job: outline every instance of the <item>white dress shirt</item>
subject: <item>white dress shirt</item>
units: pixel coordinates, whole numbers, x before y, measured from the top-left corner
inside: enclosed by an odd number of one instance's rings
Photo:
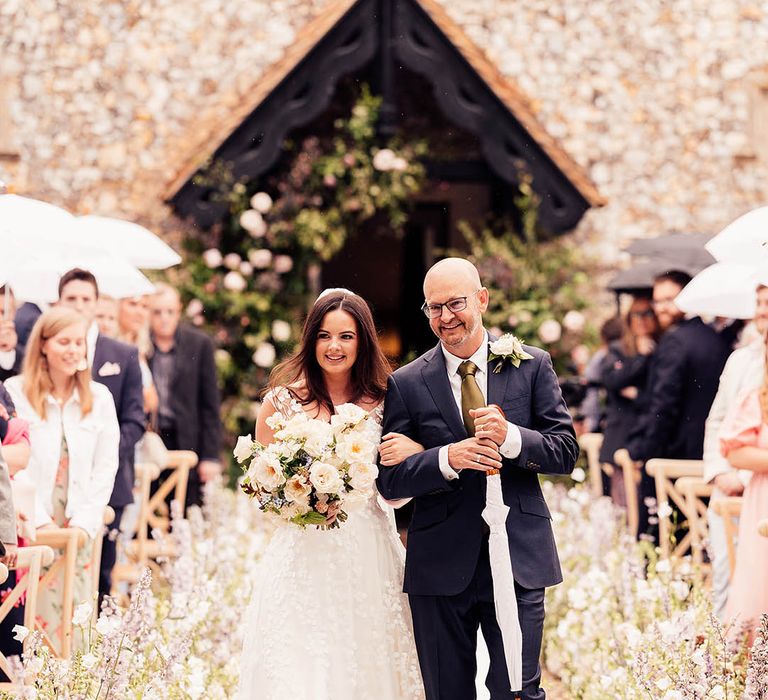
[[[104,385],[91,381],[90,386],[93,396],[93,408],[86,416],[82,416],[78,390],[62,405],[50,394],[46,399],[47,418],[43,420],[31,405],[23,390],[23,376],[14,376],[4,383],[16,406],[18,416],[29,422],[31,453],[27,469],[36,486],[35,527],[52,523],[53,493],[61,452],[62,429],[66,438],[69,456],[67,501],[65,513],[71,527],[80,527],[93,538],[103,523],[103,513],[111,495],[118,466],[118,451],[120,432],[112,395]]]
[[[478,386],[487,404],[488,364],[489,339],[486,333],[484,341],[475,353],[468,360],[474,363],[478,368],[475,377]],[[466,360],[455,356],[441,344],[441,348],[445,358],[447,373],[454,399],[461,416],[461,387],[462,379],[458,373],[459,365]],[[510,459],[519,456],[522,448],[522,438],[519,428],[507,420],[507,435],[499,450],[502,456]],[[447,480],[457,479],[459,475],[450,465],[448,459],[448,446],[443,446],[438,453],[440,471]]]
[[[98,325],[95,321],[88,327],[86,338],[87,361],[89,367],[92,368],[94,363],[96,344],[99,334],[99,329]]]

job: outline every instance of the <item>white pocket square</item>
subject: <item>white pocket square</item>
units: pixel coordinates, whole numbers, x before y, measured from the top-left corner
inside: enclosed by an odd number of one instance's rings
[[[119,363],[106,362],[98,369],[98,376],[103,377],[119,375],[121,373],[121,369]]]

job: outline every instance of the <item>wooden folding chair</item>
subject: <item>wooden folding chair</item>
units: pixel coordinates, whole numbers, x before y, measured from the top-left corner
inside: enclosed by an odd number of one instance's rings
[[[682,493],[686,503],[686,512],[688,519],[693,561],[699,565],[703,565],[703,552],[708,536],[707,505],[704,500],[710,498],[714,487],[710,483],[705,482],[703,478],[685,476],[676,480],[675,487]]]
[[[627,450],[623,448],[616,451],[614,455],[615,464],[622,469],[626,500],[626,508],[627,526],[630,533],[635,537],[637,537],[639,525],[639,486],[641,479],[641,475],[642,463],[634,461]]]
[[[117,587],[120,582],[136,583],[149,562],[149,547],[150,541],[148,529],[151,505],[151,484],[159,477],[160,471],[159,466],[149,463],[140,463],[135,466],[136,480],[134,490],[134,498],[138,506],[138,514],[134,539],[118,547],[118,562],[115,566],[112,573],[113,587],[113,596],[117,591]]]
[[[88,543],[88,538],[85,532],[76,528],[48,528],[37,531],[36,544],[63,551],[57,558],[54,554],[54,562],[40,580],[38,588],[44,590],[48,584],[59,572],[63,572],[63,580],[61,606],[61,643],[58,649],[46,631],[35,621],[35,628],[41,632],[45,643],[58,658],[66,659],[70,657],[72,645],[72,619],[74,607],[74,582],[76,571],[76,561],[79,550]],[[103,536],[103,528],[101,528],[91,544],[90,558],[93,594],[97,594],[98,588],[101,555]],[[104,523],[109,525],[114,519],[114,511],[107,506],[104,512]],[[97,611],[94,604],[94,616]]]
[[[19,548],[17,562],[15,570],[26,570],[0,606],[0,621],[4,620],[25,593],[24,626],[32,630],[35,624],[37,599],[41,570],[43,566],[48,566],[54,561],[54,552],[50,547],[39,545]],[[19,679],[14,679],[7,658],[0,651],[0,669],[13,681]],[[1,683],[0,689],[10,691],[13,687],[14,683]],[[25,640],[24,646],[28,645]]]
[[[148,512],[148,524],[151,529],[157,529],[166,533],[170,531],[170,515],[168,506],[165,499],[173,490],[174,494],[173,499],[179,502],[183,508],[185,503],[188,480],[190,470],[197,465],[198,457],[194,451],[178,450],[168,452],[168,461],[162,470],[170,472],[154,494],[150,497]]]
[[[676,486],[676,481],[683,476],[703,478],[703,460],[679,460],[655,458],[648,460],[645,466],[647,473],[655,478],[657,507],[661,510],[665,504],[674,503],[689,522],[691,518],[685,498]],[[659,515],[659,535],[662,557],[681,556],[687,552],[691,545],[691,536],[690,529],[675,546],[672,551],[670,539],[672,534],[670,518]]]
[[[715,513],[720,516],[723,520],[726,537],[728,555],[731,577],[732,577],[735,570],[736,558],[736,542],[738,534],[738,526],[735,520],[740,516],[743,499],[741,497],[724,497],[711,500],[710,506]]]
[[[599,457],[600,452],[603,442],[603,435],[600,433],[584,433],[579,438],[579,444],[586,457],[588,466],[590,485],[590,489],[593,495],[598,498],[604,495],[603,490],[602,474],[604,473],[610,477],[614,472],[613,465],[606,463],[601,463]]]

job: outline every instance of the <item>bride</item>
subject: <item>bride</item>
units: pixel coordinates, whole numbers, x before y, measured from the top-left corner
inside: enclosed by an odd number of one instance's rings
[[[402,591],[404,551],[396,530],[391,508],[375,496],[348,512],[348,520],[337,529],[305,528],[280,521],[261,560],[245,622],[245,641],[241,663],[240,700],[362,700],[422,700],[424,693],[412,631],[407,598]],[[266,419],[278,411],[286,417],[303,410],[312,417],[328,421],[338,405],[351,402],[367,410],[380,427],[389,366],[380,348],[370,310],[362,298],[343,288],[323,291],[305,320],[299,352],[274,369],[256,427],[256,440],[267,445],[275,439]],[[382,465],[396,464],[423,448],[403,435],[390,434],[382,447]]]

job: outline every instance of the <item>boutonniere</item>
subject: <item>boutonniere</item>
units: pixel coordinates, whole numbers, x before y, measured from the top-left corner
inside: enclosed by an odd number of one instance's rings
[[[489,344],[489,362],[499,360],[492,372],[496,373],[500,373],[505,361],[509,361],[514,367],[518,368],[521,362],[525,360],[533,359],[532,355],[526,352],[523,348],[522,342],[515,336],[511,334],[505,334]]]

